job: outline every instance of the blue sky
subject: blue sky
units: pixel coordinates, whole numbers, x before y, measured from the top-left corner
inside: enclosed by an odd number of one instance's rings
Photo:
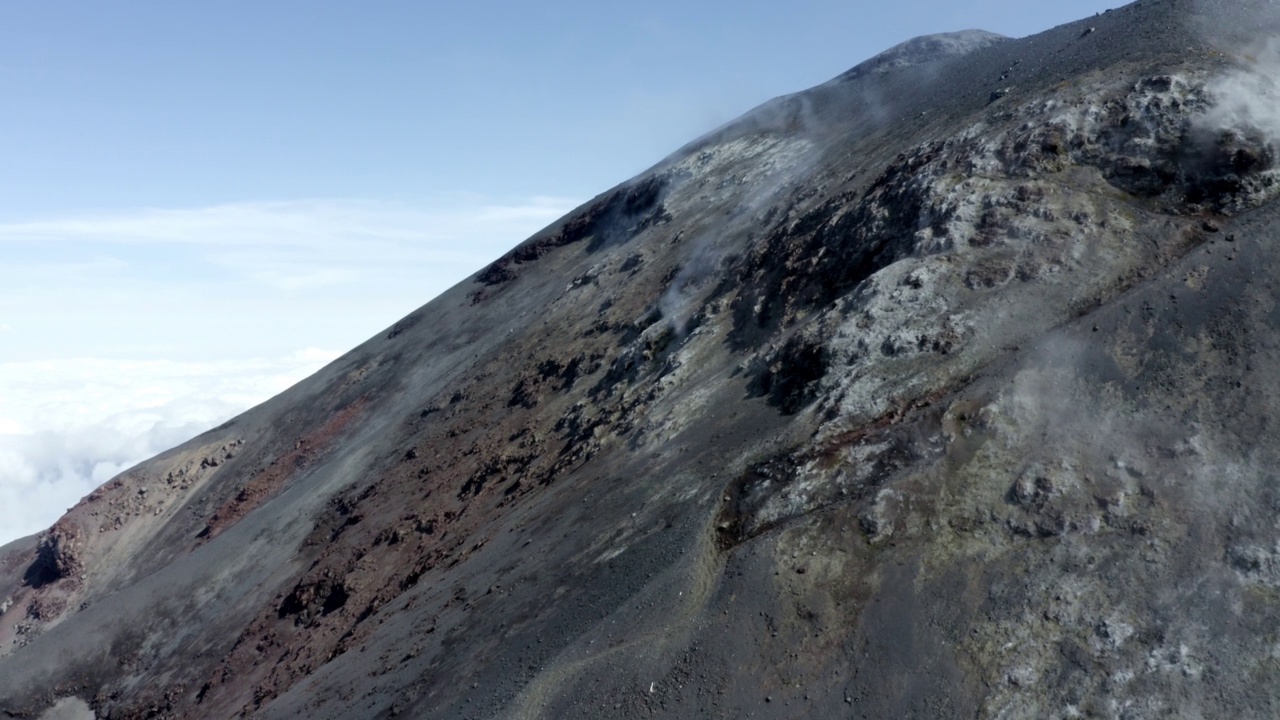
[[[1042,2],[901,0],[892,4],[826,1],[696,3],[655,0],[647,3],[385,2],[47,2],[0,6],[0,438],[0,542],[43,526],[107,475],[272,394],[401,317],[577,204],[646,168],[688,141],[772,97],[821,83],[876,53],[915,35],[974,27],[1019,37],[1122,4],[1108,1]]]
[[[684,142],[771,97],[822,82],[872,54],[918,34],[978,27],[1018,37],[1119,4],[1111,1],[1025,2],[902,0],[893,4],[825,1],[708,3],[488,2],[458,3],[386,2],[53,2],[8,4],[0,13],[0,85],[8,108],[0,117],[0,149],[8,168],[0,176],[0,221],[120,208],[201,206],[248,201],[354,197],[417,202],[425,197],[461,192],[500,196],[584,197],[635,174]]]

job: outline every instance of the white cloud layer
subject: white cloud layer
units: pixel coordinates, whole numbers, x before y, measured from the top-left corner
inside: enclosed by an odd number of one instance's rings
[[[351,241],[362,239],[381,242],[458,241],[484,234],[524,233],[531,219],[539,228],[569,209],[565,198],[535,197],[509,201],[498,201],[477,196],[462,195],[447,202],[437,201],[422,206],[376,201],[346,199],[233,203],[200,208],[172,209],[148,209],[118,213],[0,224],[0,240],[43,240],[62,241],[96,239],[111,242],[146,243],[178,243],[214,246],[336,248],[349,252]]]
[[[346,350],[379,332],[571,209],[575,202],[558,198],[493,199],[474,196],[458,196],[416,204],[350,200],[233,203],[201,208],[155,209],[0,223],[0,543],[43,529],[88,492],[123,469],[183,441],[286,388],[337,354],[318,351],[292,353],[296,348],[314,346]]]
[[[187,359],[278,356],[309,345],[345,348],[354,346],[458,282],[572,208],[572,200],[536,197],[501,201],[471,196],[459,196],[416,204],[347,200],[242,203],[172,210],[144,210],[0,224],[0,324],[9,326],[0,345],[0,362],[65,357],[155,357]]]
[[[420,268],[462,262],[478,266],[572,209],[574,202],[563,198],[537,197],[500,201],[467,195],[420,205],[359,200],[327,200],[233,203],[200,208],[156,209],[0,224],[0,246],[21,244],[43,248],[34,261],[24,264],[27,271],[62,273],[68,270],[118,271],[145,264],[138,254],[171,245],[177,253],[194,252],[196,260],[265,284],[289,290],[347,283],[411,263]],[[70,252],[77,246],[93,247],[92,257]]]
[[[310,349],[279,359],[208,362],[136,361],[85,359],[0,363],[0,544],[44,529],[88,493],[123,470],[199,434],[289,387],[339,355],[335,352]]]

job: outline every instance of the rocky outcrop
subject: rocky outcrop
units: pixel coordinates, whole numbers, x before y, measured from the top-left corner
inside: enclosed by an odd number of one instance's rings
[[[1266,54],[1231,55],[1272,20],[1268,6],[1241,3],[1207,12],[1184,0],[1149,0],[1021,41],[976,34],[912,41],[822,86],[769,103],[584,206],[296,387],[218,429],[110,481],[44,535],[0,551],[0,709],[21,717],[76,698],[100,717],[1161,717],[1272,717],[1279,702],[1275,417],[1279,256],[1271,240],[1280,221]],[[1204,28],[1229,21],[1231,43]]]
[[[4,610],[0,612],[0,657],[11,654],[63,620],[147,570],[146,563],[122,573],[129,563],[121,561],[137,552],[157,530],[175,519],[175,514],[192,492],[207,483],[221,465],[233,459],[242,439],[226,441],[216,441],[184,451],[165,454],[143,466],[127,471],[94,491],[48,530],[38,536],[20,577],[10,576]],[[21,555],[9,555],[7,563],[17,563]]]

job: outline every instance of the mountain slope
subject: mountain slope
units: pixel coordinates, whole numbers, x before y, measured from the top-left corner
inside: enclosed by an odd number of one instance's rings
[[[1275,432],[1277,229],[1272,53],[1247,42],[1276,28],[1270,4],[1147,1],[1018,41],[973,32],[912,41],[813,89],[768,103],[593,200],[296,387],[224,425],[107,483],[41,536],[0,548],[0,709],[19,718],[82,701],[96,717],[1029,717],[1275,716],[1280,693],[1280,535]]]

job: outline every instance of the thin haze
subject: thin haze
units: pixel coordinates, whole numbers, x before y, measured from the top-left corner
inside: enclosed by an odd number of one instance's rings
[[[1048,3],[910,0],[891,5],[824,1],[708,3],[456,3],[292,1],[262,3],[54,2],[6,4],[0,11],[0,158],[0,471],[0,543],[39,530],[109,475],[259,402],[391,323],[587,198],[640,171],[691,139],[768,99],[825,81],[881,50],[916,35],[976,27],[1018,37],[1120,5],[1104,1]]]

